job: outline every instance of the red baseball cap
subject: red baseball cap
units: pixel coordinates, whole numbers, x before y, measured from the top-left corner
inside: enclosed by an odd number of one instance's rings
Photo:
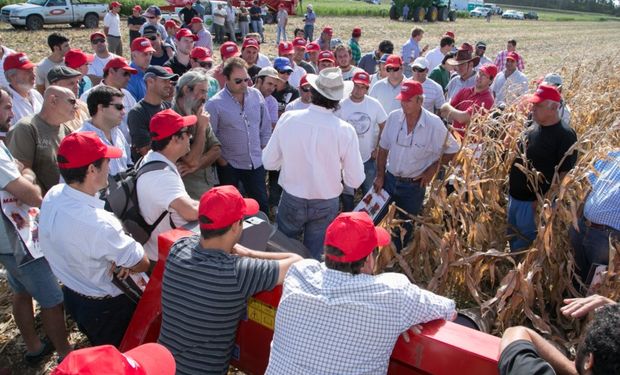
[[[139,5],[135,5],[132,9],[136,11],[141,12],[142,10],[141,6]]]
[[[389,232],[383,228],[374,226],[372,220],[366,212],[348,212],[339,214],[328,227],[326,231],[324,244],[328,246],[332,246],[342,251],[345,254],[339,257],[326,253],[326,257],[335,261],[348,263],[360,260],[371,254],[374,249],[379,246],[384,246],[390,243],[391,239]]]
[[[404,80],[401,85],[401,89],[400,93],[396,97],[397,100],[405,101],[409,100],[415,96],[423,94],[423,89],[422,84],[416,81],[412,80]]]
[[[355,73],[352,79],[353,83],[360,84],[368,86],[370,85],[370,78],[368,74],[364,71],[360,71],[360,72]]]
[[[190,22],[190,24],[198,23],[201,24],[203,23],[203,20],[199,17],[193,17]]]
[[[120,2],[115,1],[111,3],[110,2],[109,8],[111,9],[115,7],[120,7],[122,6]]]
[[[155,49],[153,48],[150,40],[144,37],[139,37],[135,39],[134,39],[132,43],[131,44],[131,48],[130,48],[132,52],[135,51],[147,53],[148,52],[155,52]]]
[[[59,168],[64,169],[78,168],[86,166],[102,158],[118,158],[122,156],[122,150],[119,148],[105,145],[95,132],[89,131],[84,132],[78,132],[72,133],[64,137],[59,146],[58,151],[58,159],[57,160]]]
[[[171,109],[167,109],[156,114],[150,119],[149,130],[151,134],[151,139],[156,141],[164,139],[176,133],[181,129],[185,127],[194,126],[197,121],[197,117],[193,115],[186,116],[182,116],[173,110]]]
[[[90,35],[90,41],[92,41],[94,39],[101,38],[106,39],[106,35],[101,32],[95,32]]]
[[[297,37],[293,39],[292,43],[295,49],[296,48],[301,48],[306,49],[306,45],[307,43],[305,39],[300,37]]]
[[[457,39],[455,37],[455,33],[451,31],[446,31],[444,35],[445,36],[449,37],[453,39]]]
[[[307,74],[304,74],[300,80],[299,87],[302,87],[306,85],[309,85],[309,82],[307,80]]]
[[[190,54],[190,58],[192,58],[202,62],[212,62],[212,53],[208,48],[204,47],[195,47],[191,50]]]
[[[242,197],[237,188],[231,185],[225,185],[212,188],[203,194],[200,200],[198,209],[199,217],[199,224],[201,229],[213,230],[225,228],[240,220],[245,216],[254,215],[259,212],[259,206],[256,200]]]
[[[180,41],[181,38],[185,37],[189,37],[196,41],[198,40],[198,36],[192,33],[189,29],[183,28],[182,28],[176,33],[175,38],[178,40],[176,41]]]
[[[330,26],[326,26],[322,31],[322,33],[325,33],[331,36],[332,34],[333,36],[333,28]]]
[[[230,41],[223,43],[220,47],[220,54],[222,59],[225,60],[229,58],[236,57],[240,55],[240,53],[237,44],[231,41]]]
[[[158,343],[147,343],[123,353],[111,345],[105,345],[75,350],[68,354],[59,366],[52,371],[51,375],[90,375],[101,374],[103,368],[105,373],[119,375],[175,375],[176,367],[174,358],[168,349]]]
[[[403,65],[403,61],[400,56],[392,54],[387,59],[385,65],[386,69],[388,67],[394,68],[395,67],[399,67]]]
[[[540,84],[537,89],[532,95],[528,97],[528,102],[536,104],[542,102],[546,100],[550,100],[556,102],[561,102],[561,96],[559,92],[556,87],[549,85]]]
[[[319,44],[315,42],[311,42],[306,45],[306,51],[309,52],[320,52],[321,49],[320,48]]]
[[[128,65],[127,61],[122,57],[117,57],[108,61],[108,62],[104,67],[103,71],[106,73],[112,68],[120,68],[131,73],[132,74],[136,74],[137,70]],[[145,39],[143,38],[138,38],[135,40],[140,39]]]
[[[508,52],[506,56],[506,59],[510,59],[516,62],[518,62],[520,60],[520,56],[516,52],[512,51],[510,52]]]
[[[256,39],[252,38],[245,38],[242,45],[242,49],[250,48],[254,48],[258,50],[260,50],[260,45],[258,41]]]
[[[3,63],[3,68],[5,72],[8,70],[13,69],[28,70],[34,68],[36,65],[30,61],[25,53],[19,52],[20,53],[15,53],[7,56]]]
[[[497,66],[493,64],[489,63],[482,65],[479,69],[479,71],[485,74],[492,80],[497,76],[498,70]]]
[[[362,29],[359,27],[355,27],[352,32],[352,37],[360,37],[362,34]]]
[[[278,47],[278,51],[279,55],[284,55],[293,53],[293,44],[287,41],[283,41],[279,43]]]
[[[167,28],[172,28],[170,27],[178,28],[179,26],[173,19],[169,19],[164,23],[164,27]]]
[[[71,68],[76,69],[88,63],[93,61],[94,55],[85,53],[79,49],[71,49],[64,55],[64,62],[66,66]]]
[[[331,51],[327,50],[319,52],[318,61],[320,61],[327,60],[332,62],[335,63],[335,59],[334,55]]]

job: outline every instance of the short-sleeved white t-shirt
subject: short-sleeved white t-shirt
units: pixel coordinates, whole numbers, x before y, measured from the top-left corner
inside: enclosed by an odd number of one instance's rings
[[[90,63],[87,75],[92,75],[98,77],[103,77],[103,70],[106,64],[112,59],[118,57],[118,56],[110,52],[109,57],[105,58],[101,58],[96,55],[94,57],[93,61]]]
[[[336,113],[339,117],[353,126],[356,132],[358,138],[361,157],[363,162],[368,161],[371,157],[372,152],[376,147],[378,143],[380,129],[378,124],[386,122],[387,114],[377,99],[367,96],[362,102],[358,103],[353,102],[350,97],[343,99],[340,103],[340,110]]]
[[[109,28],[108,33],[108,35],[119,37],[120,37],[121,34],[120,29],[120,18],[118,14],[115,14],[111,12],[108,12],[105,16],[103,21],[104,27],[108,27]]]

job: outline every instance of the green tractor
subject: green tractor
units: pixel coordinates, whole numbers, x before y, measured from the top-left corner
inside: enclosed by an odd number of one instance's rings
[[[392,3],[389,14],[391,20],[397,20],[402,17],[403,6],[404,7],[406,3],[410,9],[406,19],[412,19],[416,22],[420,22],[426,20],[429,22],[444,21],[450,21],[452,22],[456,20],[456,10],[451,8],[451,0],[393,0]]]

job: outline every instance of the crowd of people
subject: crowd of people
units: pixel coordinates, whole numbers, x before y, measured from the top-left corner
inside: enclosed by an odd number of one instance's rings
[[[457,155],[473,120],[507,108],[525,111],[529,119],[517,142],[520,152],[508,174],[507,219],[510,229],[510,251],[526,250],[536,237],[536,199],[575,166],[577,134],[571,126],[570,109],[562,98],[563,78],[552,71],[537,82],[531,93],[523,56],[516,50],[517,40],[510,40],[493,61],[486,57],[486,42],[459,41],[451,30],[437,37],[435,48],[421,45],[426,31],[416,25],[398,53],[393,40],[382,40],[375,50],[361,54],[362,27],[352,29],[349,40],[334,37],[335,29],[325,25],[316,40],[313,35],[316,16],[308,4],[303,29],[296,29],[290,42],[287,35],[288,14],[281,7],[277,19],[277,57],[260,53],[265,37],[255,7],[239,9],[247,21],[238,42],[228,5],[217,4],[213,40],[201,17],[205,14],[190,1],[179,13],[181,22],[162,21],[159,7],[135,8],[128,20],[130,61],[124,59],[118,2],[112,2],[102,30],[90,34],[92,53],[72,48],[70,38],[56,31],[48,36],[49,55],[36,65],[25,52],[1,46],[0,91],[0,170],[3,212],[0,236],[0,263],[7,269],[15,320],[26,346],[25,360],[35,364],[54,350],[60,355],[58,374],[79,373],[79,365],[88,359],[141,362],[152,353],[171,352],[173,360],[162,359],[162,374],[227,373],[237,327],[251,295],[284,283],[267,374],[386,373],[390,354],[399,335],[423,322],[456,318],[456,302],[416,287],[404,275],[392,273],[373,275],[375,248],[393,243],[399,252],[411,239],[415,229],[409,220],[404,236],[376,227],[366,212],[352,212],[359,196],[384,189],[407,216],[422,214],[427,187]],[[577,316],[602,305],[578,352],[576,368],[528,328],[506,330],[499,364],[502,375],[529,372],[618,373],[620,311],[613,301],[596,296],[567,301],[566,315]],[[585,283],[595,267],[608,264],[610,244],[620,239],[620,149],[596,163],[583,213],[571,235],[578,276]],[[163,317],[159,344],[122,355],[117,350],[137,305],[113,281],[151,270],[158,261],[157,239],[161,233],[197,221],[201,234],[176,241],[166,261],[162,289]],[[260,252],[238,245],[244,218],[260,211],[272,217],[281,233],[303,242],[313,259],[303,259],[297,254]],[[128,234],[117,216],[105,209],[106,188],[133,171],[139,213],[151,230],[143,244]],[[95,348],[72,352],[65,326],[64,311],[71,316]],[[34,327],[33,298],[40,304],[45,340],[40,338]],[[23,220],[36,222],[36,235],[23,232]],[[10,210],[9,202],[30,214],[18,219]],[[527,171],[539,172],[533,180]]]

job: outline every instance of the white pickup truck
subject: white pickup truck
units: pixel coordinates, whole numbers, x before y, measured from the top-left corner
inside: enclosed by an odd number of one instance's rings
[[[25,3],[8,5],[1,8],[0,13],[0,21],[10,23],[15,29],[25,28],[32,30],[37,30],[42,29],[44,24],[69,24],[74,27],[80,27],[83,23],[86,28],[97,28],[100,20],[102,20],[108,10],[108,4],[102,4],[82,2],[78,0],[29,0]]]

